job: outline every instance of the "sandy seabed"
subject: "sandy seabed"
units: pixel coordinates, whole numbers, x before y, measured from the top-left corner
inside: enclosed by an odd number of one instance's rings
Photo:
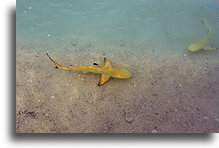
[[[107,83],[100,87],[97,85],[100,75],[92,74],[84,74],[80,72],[55,69],[53,65],[46,55],[44,50],[27,49],[21,46],[16,48],[16,132],[19,133],[208,133],[219,132],[219,66],[218,51],[191,53],[186,52],[186,57],[183,53],[177,56],[167,57],[163,57],[159,56],[155,53],[136,49],[135,51],[127,50],[125,44],[120,44],[120,49],[114,50],[110,48],[106,50],[101,48],[92,51],[93,46],[80,48],[74,44],[75,48],[62,50],[49,50],[49,55],[62,65],[90,65],[94,62],[98,63],[102,66],[104,57],[108,58],[111,62],[113,66],[127,69],[132,72],[133,77],[126,80],[112,78]]]

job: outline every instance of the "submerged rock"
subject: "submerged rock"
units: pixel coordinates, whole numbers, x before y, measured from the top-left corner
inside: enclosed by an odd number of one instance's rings
[[[125,120],[126,122],[130,123],[134,121],[135,120],[131,117],[126,117]]]

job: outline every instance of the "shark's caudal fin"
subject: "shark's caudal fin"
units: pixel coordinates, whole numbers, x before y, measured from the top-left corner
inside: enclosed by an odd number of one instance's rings
[[[65,67],[67,66],[63,66],[59,64],[52,59],[47,52],[46,53],[50,60],[54,63],[55,67],[55,68],[60,69],[67,69]]]
[[[209,46],[211,45],[207,45],[202,48],[207,51],[210,50],[217,50],[217,48],[215,47]]]
[[[212,34],[212,30],[207,21],[206,18],[203,18],[202,21],[203,24],[207,27],[209,35],[210,34]]]
[[[108,75],[106,75],[102,74],[99,81],[98,86],[100,86],[104,84],[105,82],[109,80],[110,76]],[[104,67],[110,67],[111,69],[112,66],[110,62],[110,61],[105,58],[104,59]]]

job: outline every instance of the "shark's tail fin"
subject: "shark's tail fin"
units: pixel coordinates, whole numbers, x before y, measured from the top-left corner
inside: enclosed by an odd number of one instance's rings
[[[203,18],[202,21],[203,24],[207,27],[209,35],[210,34],[212,34],[212,30],[207,21],[206,18]]]
[[[65,67],[61,65],[56,62],[51,58],[47,52],[46,53],[49,58],[54,64],[56,67],[54,68],[61,69],[65,69],[62,67]]]

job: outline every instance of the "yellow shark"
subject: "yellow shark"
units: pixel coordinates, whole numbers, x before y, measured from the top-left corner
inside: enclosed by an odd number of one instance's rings
[[[206,46],[206,45],[209,41],[209,40],[212,36],[213,32],[212,34],[212,30],[209,25],[207,21],[205,20],[207,19],[203,19],[202,21],[205,26],[207,27],[208,31],[208,33],[202,38],[189,45],[187,49],[192,52],[199,51],[200,49],[209,50],[216,50],[217,48],[209,46]]]
[[[55,64],[56,67],[54,68],[68,70],[82,71],[84,73],[93,72],[91,73],[101,74],[101,76],[98,85],[99,86],[103,85],[104,83],[110,79],[110,77],[123,79],[127,79],[131,77],[133,75],[129,71],[124,69],[113,67],[112,66],[110,62],[110,61],[105,58],[104,59],[104,66],[99,66],[98,64],[94,63],[93,65],[75,66],[64,66],[59,64],[52,59],[46,51],[47,56],[51,59],[50,60]]]

